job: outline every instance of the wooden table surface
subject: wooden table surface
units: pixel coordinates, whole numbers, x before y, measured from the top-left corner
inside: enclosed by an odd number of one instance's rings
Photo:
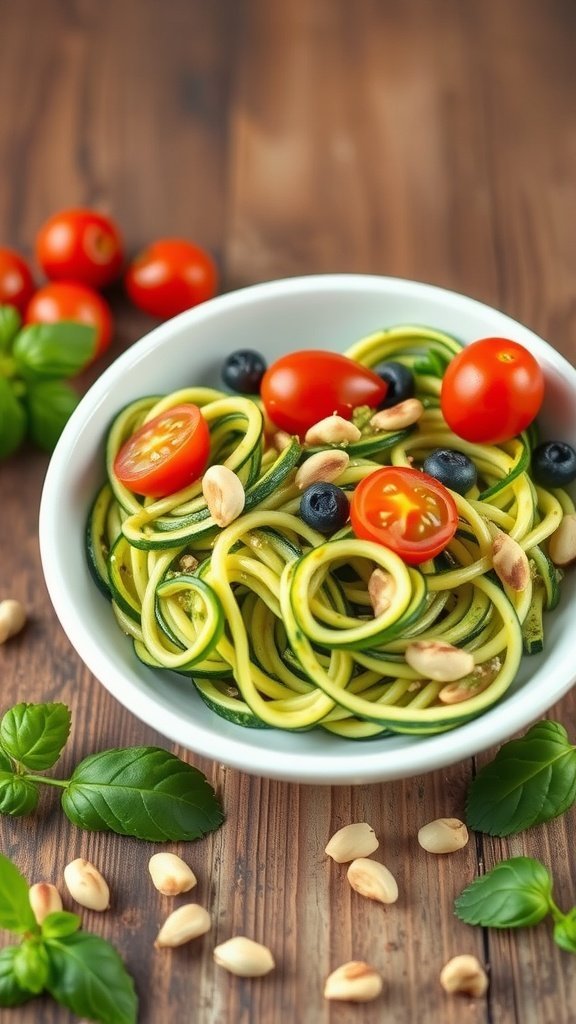
[[[276,277],[337,270],[390,274],[444,285],[497,306],[532,327],[574,362],[576,356],[576,7],[571,0],[348,0],[17,0],[0,0],[0,241],[32,255],[34,233],[48,213],[79,203],[111,211],[121,223],[130,253],[155,236],[185,235],[212,249],[222,269],[222,291]],[[221,793],[228,821],[204,841],[172,847],[189,859],[199,879],[197,896],[214,914],[213,934],[175,951],[155,951],[152,939],[173,903],[153,890],[146,875],[153,844],[104,834],[85,834],[67,823],[49,792],[34,816],[0,822],[1,845],[30,879],[61,882],[64,865],[78,855],[94,861],[109,879],[114,902],[107,914],[84,913],[84,925],[116,943],[136,981],[143,1024],[347,1024],[387,1020],[388,1024],[570,1024],[576,1003],[575,961],[553,944],[548,924],[518,932],[486,932],[460,924],[452,913],[452,899],[478,871],[507,856],[525,853],[540,858],[554,871],[557,903],[566,908],[576,903],[575,812],[505,842],[478,837],[458,854],[438,859],[421,851],[415,836],[420,824],[438,816],[462,816],[465,791],[476,765],[473,758],[444,771],[392,784],[329,788],[285,784],[252,777],[175,749],[202,768]],[[104,747],[165,742],[121,707],[84,668],[56,620],[44,586],[38,551],[37,515],[47,456],[27,449],[1,465],[0,597],[17,597],[31,617],[24,634],[0,648],[1,708],[22,700],[64,700],[73,711],[73,733],[62,768]],[[382,857],[399,880],[400,902],[387,909],[353,894],[322,850],[333,830],[353,820],[368,820],[382,838]],[[366,958],[383,971],[386,991],[373,1005],[327,1004],[322,981],[333,967],[350,958]],[[237,980],[212,964],[212,945],[240,931],[271,946],[278,968],[263,980]],[[490,986],[486,999],[449,998],[439,986],[439,971],[449,956],[472,952],[489,966]],[[154,324],[129,306],[118,287],[111,297],[118,324],[111,359]],[[7,1024],[65,1024],[75,1018],[45,998],[0,1014]],[[575,736],[575,693],[549,712]]]

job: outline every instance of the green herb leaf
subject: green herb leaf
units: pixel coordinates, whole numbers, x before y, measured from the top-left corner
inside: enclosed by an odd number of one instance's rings
[[[0,375],[0,458],[6,457],[14,453],[20,446],[24,439],[27,426],[27,419],[25,410],[14,392],[9,380]]]
[[[62,806],[69,819],[80,828],[96,830],[109,830],[122,834],[153,841],[196,839],[218,827],[223,821],[222,808],[213,790],[201,772],[162,748],[150,747],[134,747],[125,749],[109,750],[88,757],[77,766],[62,797]]]
[[[500,928],[509,928],[533,925],[543,919],[550,911],[552,903],[552,883],[549,873],[539,861],[526,857],[515,857],[501,862],[485,875],[477,878],[455,900],[456,917],[469,924]]]
[[[576,801],[576,748],[570,742],[563,726],[553,721],[543,721],[532,726],[524,736],[503,745],[494,759],[479,772],[469,789],[467,808],[467,823],[473,829],[497,836],[507,836],[560,815]]]
[[[76,914],[65,911],[56,911],[47,915],[44,919],[41,926],[42,936],[47,939],[64,937],[75,933],[81,927],[81,918]]]
[[[554,941],[564,950],[571,953],[576,953],[576,908],[573,908],[568,914],[564,915],[556,923],[554,929]]]
[[[37,806],[39,795],[36,785],[31,781],[25,779],[11,772],[0,771],[0,814],[6,814],[17,817],[31,813]]]
[[[85,1017],[106,1024],[135,1024],[137,1017],[137,1000],[133,982],[116,950],[105,940],[86,932],[77,932],[64,938],[45,940],[50,966],[50,975],[47,985],[48,990],[55,999],[80,1017]]]
[[[0,852],[0,927],[15,933],[38,933],[39,929],[29,901],[29,887],[26,880],[9,858]]]
[[[32,440],[40,447],[50,452],[53,450],[69,418],[79,402],[79,397],[72,387],[62,380],[44,380],[30,382],[27,393],[26,399],[29,421],[29,433]]]
[[[94,354],[96,342],[96,328],[75,322],[62,321],[54,324],[34,324],[26,327],[18,334],[13,347],[13,355],[24,377],[52,379],[65,378],[73,376],[86,366]]]
[[[56,762],[69,736],[71,721],[70,709],[63,703],[27,703],[21,702],[5,713],[0,723],[0,742],[4,751],[31,771],[36,771],[49,768]]]
[[[0,951],[0,1006],[5,1007],[12,1007],[21,1005],[30,1000],[32,993],[20,986],[16,979],[14,971],[14,962],[19,950],[19,946],[14,945],[5,947]]]
[[[21,325],[21,318],[19,312],[14,306],[8,305],[0,305],[0,352],[8,352],[16,335],[17,335]]]
[[[49,966],[47,953],[43,944],[37,939],[27,939],[18,947],[13,959],[13,968],[16,981],[21,988],[36,995],[41,993],[44,989],[48,980]]]

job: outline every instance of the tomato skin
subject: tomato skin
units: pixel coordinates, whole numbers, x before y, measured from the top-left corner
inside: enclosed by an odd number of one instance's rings
[[[152,243],[132,261],[125,276],[125,288],[130,299],[139,308],[150,315],[162,319],[168,319],[213,297],[216,293],[218,285],[218,275],[216,265],[210,254],[199,246],[182,239],[161,239]]]
[[[466,347],[451,360],[443,379],[441,393],[441,407],[443,415],[453,432],[469,442],[495,444],[509,440],[529,426],[539,412],[544,396],[544,375],[537,361],[525,347],[510,339],[492,337],[479,340]]]
[[[97,332],[96,349],[93,359],[103,354],[108,348],[111,342],[113,331],[113,319],[109,306],[99,293],[78,282],[58,281],[44,286],[35,293],[27,307],[25,315],[25,323],[55,323],[66,320],[80,323],[95,327]]]
[[[36,235],[36,259],[47,277],[52,280],[74,280],[96,289],[102,288],[114,281],[120,274],[124,259],[122,238],[116,225],[110,217],[89,209],[75,208],[56,212],[42,226]]]
[[[417,565],[438,555],[454,536],[458,523],[458,510],[452,495],[438,480],[416,469],[391,466],[376,470],[361,480],[353,493],[350,514],[352,528],[357,537],[383,544],[397,554],[409,565]]]
[[[199,408],[191,403],[184,403],[168,409],[141,426],[122,446],[114,461],[114,472],[122,484],[135,493],[155,498],[166,496],[186,487],[200,476],[206,467],[210,450],[210,439],[209,428]]]
[[[384,380],[367,368],[343,355],[325,350],[301,350],[281,357],[266,370],[261,383],[261,396],[268,416],[279,429],[301,436],[316,422],[335,413],[349,420],[355,407],[363,405],[376,406],[385,398],[388,386]]]
[[[9,248],[0,247],[0,305],[8,304],[17,308],[22,315],[35,290],[35,286],[31,271],[23,258],[15,251]]]

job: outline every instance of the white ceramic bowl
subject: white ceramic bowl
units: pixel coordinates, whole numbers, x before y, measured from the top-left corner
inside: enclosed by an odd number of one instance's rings
[[[560,607],[547,618],[546,652],[525,661],[518,679],[502,701],[480,717],[450,732],[425,738],[397,736],[361,742],[348,741],[319,730],[298,734],[272,730],[247,730],[229,723],[209,711],[183,677],[149,669],[136,660],[131,643],[120,633],[109,606],[90,578],[84,550],[85,523],[92,497],[103,478],[103,440],[110,421],[126,402],[150,393],[167,392],[187,384],[220,385],[219,372],[224,356],[240,347],[260,349],[269,361],[291,349],[318,347],[338,350],[380,327],[402,323],[426,324],[445,330],[466,342],[492,334],[514,338],[533,352],[545,370],[547,389],[542,418],[548,436],[576,443],[576,372],[558,353],[529,330],[499,312],[466,297],[423,284],[375,276],[329,275],[289,279],[258,285],[216,298],[163,324],[124,352],[96,381],[69,420],[50,463],[41,502],[40,542],[43,567],[51,600],[70,641],[91,672],[131,712],[167,737],[192,751],[254,774],[307,783],[356,784],[406,777],[446,766],[499,742],[537,718],[570,688],[575,674],[573,635],[576,608],[576,572],[565,580]]]

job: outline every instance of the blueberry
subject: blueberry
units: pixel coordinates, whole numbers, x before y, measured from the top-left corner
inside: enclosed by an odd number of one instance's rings
[[[249,349],[242,349],[231,353],[224,362],[221,373],[223,381],[230,389],[243,394],[257,394],[260,389],[261,380],[267,368],[265,360],[260,353]]]
[[[383,409],[391,407],[415,395],[415,382],[412,372],[404,364],[394,361],[378,364],[374,372],[388,384],[387,394],[383,401],[379,404],[378,408]]]
[[[544,487],[563,487],[576,479],[576,452],[572,446],[563,442],[550,441],[542,443],[533,450],[531,463],[532,474],[536,483]]]
[[[477,473],[475,465],[468,456],[457,450],[440,448],[433,451],[424,461],[422,468],[424,472],[438,480],[447,487],[464,496],[475,484],[477,479]]]
[[[340,488],[330,483],[324,482],[319,482],[310,485],[303,493],[300,504],[300,515],[303,521],[309,526],[324,534],[331,534],[345,525],[349,517],[349,503],[345,492]]]

